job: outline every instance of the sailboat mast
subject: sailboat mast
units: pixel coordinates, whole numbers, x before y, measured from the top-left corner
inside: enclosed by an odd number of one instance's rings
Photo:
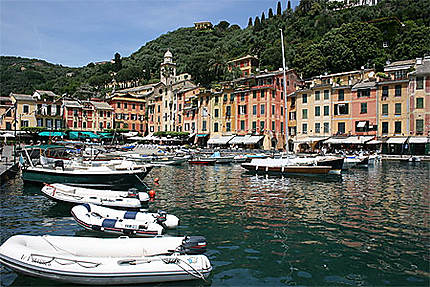
[[[289,144],[288,139],[289,141],[288,128],[288,118],[287,99],[287,94],[286,83],[287,85],[286,76],[286,72],[285,55],[284,46],[283,33],[282,29],[280,29],[281,37],[282,56],[283,62],[283,83],[284,103],[284,110],[285,122],[284,126],[285,130],[285,137],[286,149],[287,155],[289,152]]]

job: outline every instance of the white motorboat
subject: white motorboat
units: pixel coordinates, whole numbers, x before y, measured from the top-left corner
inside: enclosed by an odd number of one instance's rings
[[[166,229],[176,228],[179,224],[179,219],[175,216],[162,211],[155,213],[132,211],[123,211],[91,204],[84,204],[73,207],[71,211],[72,215],[79,225],[88,230],[102,231],[109,233],[150,237],[153,236],[162,235]]]
[[[0,246],[0,262],[18,273],[68,283],[91,285],[116,285],[149,283],[184,280],[201,279],[208,277],[212,269],[210,262],[202,253],[206,251],[206,239],[200,236],[180,237],[146,238],[130,238],[126,237],[114,238],[99,238],[83,237],[14,235]]]
[[[231,156],[221,155],[221,153],[217,151],[218,152],[214,152],[210,157],[211,159],[215,159],[216,160],[216,164],[228,164],[233,162],[234,158],[234,156]]]
[[[344,158],[344,162],[343,169],[347,169],[355,167],[368,167],[369,163],[369,156],[362,155],[358,155],[356,156],[347,156]]]
[[[53,200],[77,204],[90,203],[98,205],[110,207],[131,208],[148,208],[149,196],[147,192],[138,192],[137,189],[132,188],[126,191],[102,190],[78,187],[64,184],[55,183],[53,184],[45,184],[41,191],[45,195]]]

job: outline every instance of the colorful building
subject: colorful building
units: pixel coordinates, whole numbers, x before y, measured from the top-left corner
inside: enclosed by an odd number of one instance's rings
[[[63,119],[62,98],[51,91],[36,90],[33,95],[33,97],[36,101],[36,109],[35,114],[37,127],[45,128],[48,130],[58,130],[63,128]]]
[[[423,59],[417,59],[416,61],[415,70],[409,74],[409,109],[410,135],[417,136],[430,136],[430,57],[428,56]]]
[[[21,94],[17,94],[11,93],[10,95],[12,102],[16,107],[17,119],[16,125],[17,131],[24,127],[36,127],[37,124],[35,115],[36,111],[36,100],[30,95]]]
[[[229,71],[232,72],[234,68],[238,68],[241,72],[241,77],[246,77],[252,75],[250,74],[255,74],[256,71],[259,66],[259,61],[257,57],[257,56],[246,55],[246,56],[236,59],[230,60],[232,61],[227,62]]]
[[[13,103],[11,97],[0,97],[0,130],[6,130],[10,131],[14,129],[14,119],[15,111]]]

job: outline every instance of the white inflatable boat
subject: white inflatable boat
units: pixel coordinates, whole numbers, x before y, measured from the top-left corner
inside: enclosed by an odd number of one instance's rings
[[[15,235],[10,238],[0,246],[0,262],[15,271],[26,275],[70,283],[98,285],[117,285],[186,280],[208,277],[212,269],[210,262],[206,256],[202,254],[206,249],[206,238],[199,236],[181,237],[145,238],[133,238],[123,237],[111,239],[106,239],[83,237]]]
[[[84,204],[73,207],[71,211],[72,215],[79,225],[89,230],[103,231],[109,233],[129,235],[144,236],[148,237],[160,235],[164,233],[164,229],[176,228],[179,224],[179,220],[176,216],[168,214],[162,211],[154,213],[131,211],[123,211],[99,206],[92,204]]]
[[[41,191],[46,196],[54,200],[77,204],[90,203],[103,206],[126,208],[148,208],[149,196],[147,192],[138,192],[137,189],[132,188],[127,191],[101,190],[78,187],[57,183],[52,184],[45,184]]]

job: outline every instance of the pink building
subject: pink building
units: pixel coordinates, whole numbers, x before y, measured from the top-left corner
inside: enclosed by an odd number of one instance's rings
[[[357,84],[352,87],[352,101],[351,105],[352,119],[352,133],[355,135],[376,135],[377,131],[377,82],[366,81],[368,82],[361,82]]]

